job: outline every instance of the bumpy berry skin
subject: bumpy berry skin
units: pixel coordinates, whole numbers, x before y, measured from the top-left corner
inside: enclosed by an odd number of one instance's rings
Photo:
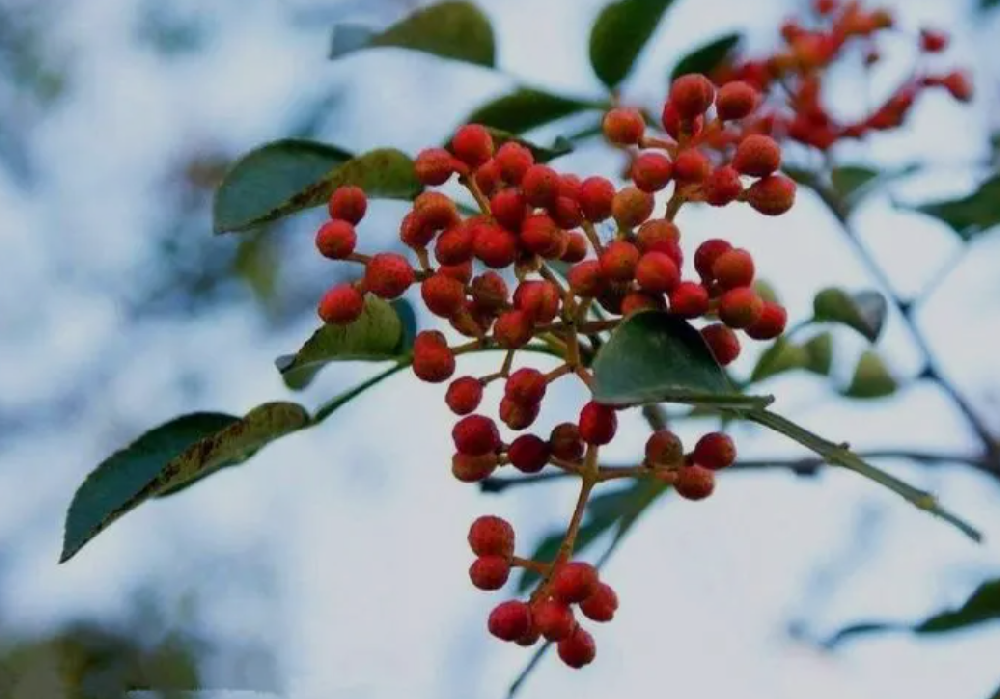
[[[597,570],[592,564],[576,561],[564,563],[556,572],[552,579],[552,593],[554,598],[566,604],[580,603],[593,593],[597,588],[599,581]]]
[[[707,290],[699,283],[688,281],[682,281],[669,296],[670,311],[681,318],[692,319],[705,314],[709,308],[709,296]]]
[[[519,185],[528,169],[534,164],[534,159],[530,149],[514,141],[508,141],[500,146],[496,152],[495,159],[499,167],[503,179],[512,185]]]
[[[415,170],[417,178],[421,183],[427,186],[440,186],[446,183],[455,172],[455,160],[449,152],[442,148],[429,148],[420,152],[415,161]]]
[[[490,418],[477,414],[473,414],[462,418],[453,428],[452,435],[456,450],[460,453],[472,456],[479,456],[497,451],[501,444],[500,435],[495,423]]]
[[[481,402],[483,394],[483,384],[479,379],[469,376],[463,376],[453,380],[446,391],[445,402],[455,415],[463,416],[474,412]]]
[[[490,207],[491,213],[498,223],[510,230],[515,231],[519,230],[522,222],[527,214],[527,203],[519,190],[514,188],[508,188],[497,191],[490,199]]]
[[[615,281],[631,281],[635,276],[637,267],[640,257],[639,252],[634,244],[624,241],[614,241],[606,246],[599,259],[600,273],[603,278]]]
[[[437,238],[434,248],[435,259],[442,265],[456,265],[471,261],[473,254],[473,247],[476,233],[478,229],[475,223],[465,222],[447,229]]]
[[[519,349],[528,343],[532,337],[533,325],[530,317],[521,310],[511,310],[503,313],[498,317],[493,329],[493,336],[499,346],[505,349]]]
[[[577,199],[567,196],[559,195],[549,209],[551,215],[560,228],[568,230],[577,227],[583,222],[584,218],[582,211]]]
[[[637,187],[643,191],[654,192],[664,189],[671,179],[673,172],[673,164],[666,156],[655,152],[641,153],[633,163],[631,169],[631,177]]]
[[[434,238],[436,230],[425,223],[421,215],[418,212],[412,211],[404,216],[400,222],[399,237],[402,242],[413,249],[421,249],[427,246]]]
[[[401,255],[394,253],[378,253],[372,257],[366,266],[364,279],[366,290],[384,299],[393,299],[403,294],[415,281],[415,273],[409,262]]]
[[[456,366],[455,358],[453,353],[446,344],[431,344],[419,345],[415,344],[413,355],[413,370],[415,375],[422,380],[429,383],[441,383],[448,380],[454,373]]]
[[[659,250],[668,254],[677,261],[673,254],[673,250],[679,249],[680,232],[676,224],[665,219],[658,218],[645,221],[638,229],[636,235],[636,243],[641,253],[646,253]]]
[[[546,214],[533,214],[526,217],[523,221],[520,234],[520,239],[525,248],[547,259],[557,258],[561,253],[565,234],[551,217]]]
[[[713,493],[715,485],[715,477],[713,471],[697,464],[683,466],[678,472],[677,479],[674,485],[676,492],[683,498],[694,501],[702,500],[708,497]]]
[[[589,619],[599,622],[607,622],[612,620],[619,604],[617,595],[611,587],[603,582],[599,582],[594,592],[580,603],[580,611]]]
[[[736,169],[729,165],[725,165],[714,169],[703,184],[703,193],[705,202],[712,206],[718,207],[725,206],[739,199],[743,191],[743,187],[739,174]]]
[[[318,305],[318,314],[323,322],[333,324],[347,324],[356,320],[361,316],[364,306],[364,297],[354,286],[347,284],[342,284],[333,287],[322,297]]]
[[[540,404],[536,403],[530,404],[519,403],[506,397],[501,400],[499,407],[499,415],[502,422],[510,429],[516,431],[522,430],[528,428],[537,418],[540,411]]]
[[[545,323],[552,322],[558,313],[561,299],[558,287],[546,280],[526,280],[520,283],[514,294],[513,299],[515,307],[523,312],[532,323]]]
[[[635,313],[645,310],[661,310],[664,304],[661,296],[653,296],[648,294],[636,292],[632,292],[625,295],[621,303],[621,315],[627,317]]]
[[[569,264],[574,264],[583,261],[586,257],[588,250],[588,242],[585,236],[578,232],[570,232],[567,236],[567,248],[559,260]]]
[[[523,368],[514,372],[507,378],[504,388],[504,396],[514,401],[525,404],[540,403],[546,394],[547,382],[544,374],[533,368]]]
[[[680,463],[684,458],[683,444],[679,436],[668,429],[654,431],[647,439],[645,446],[645,460],[652,465],[659,465],[672,466]]]
[[[493,591],[501,589],[508,580],[511,566],[509,560],[505,557],[493,555],[479,556],[471,565],[469,569],[470,580],[475,587],[484,591]]]
[[[594,297],[600,292],[606,280],[602,275],[600,263],[596,260],[587,260],[573,266],[568,273],[568,279],[569,285],[574,294],[585,297]]]
[[[764,303],[758,294],[750,287],[738,287],[725,292],[719,299],[718,314],[721,321],[732,328],[740,329],[748,327],[756,323],[763,313]]]
[[[787,322],[787,310],[776,302],[765,301],[761,315],[755,323],[745,328],[746,335],[755,340],[768,340],[776,338],[783,333]]]
[[[452,458],[452,474],[460,482],[469,484],[481,482],[492,475],[498,465],[498,460],[496,454],[489,454],[475,457],[462,454],[455,454]]]
[[[613,184],[606,178],[598,176],[587,177],[581,184],[578,199],[583,214],[588,221],[599,222],[607,219],[612,215],[613,203],[616,191]]]
[[[639,259],[636,269],[636,280],[643,291],[652,294],[659,294],[668,293],[675,289],[680,282],[680,271],[671,257],[663,252],[654,251],[645,254]]]
[[[734,248],[721,253],[712,264],[712,277],[722,289],[726,290],[751,285],[754,279],[755,267],[751,254],[743,248]]]
[[[781,149],[777,142],[769,136],[761,134],[750,134],[739,143],[731,165],[741,174],[757,177],[764,177],[772,174],[780,167],[781,159]]]
[[[725,253],[732,249],[732,245],[728,241],[720,239],[710,239],[702,242],[696,249],[693,262],[696,270],[699,275],[704,281],[709,282],[714,281],[714,266],[716,261]]]
[[[452,150],[457,158],[474,169],[484,164],[493,157],[494,147],[492,136],[483,126],[476,124],[468,124],[459,128],[453,137],[451,143]]]
[[[363,218],[367,210],[367,200],[364,190],[355,186],[342,186],[334,190],[328,202],[328,211],[332,219],[340,219],[356,226]]]
[[[414,202],[413,211],[417,212],[424,224],[436,230],[440,230],[456,224],[460,221],[456,205],[451,198],[438,191],[425,191],[418,195]]]
[[[747,201],[754,210],[764,215],[775,216],[784,214],[791,209],[795,202],[796,186],[793,180],[776,174],[762,178],[749,187],[746,193]]]
[[[617,429],[617,414],[612,407],[604,405],[591,401],[584,405],[581,411],[579,419],[579,430],[581,439],[588,444],[599,446],[607,444],[612,440]]]
[[[325,223],[318,231],[315,240],[316,246],[321,255],[329,259],[340,260],[347,258],[354,252],[357,241],[357,236],[354,226],[346,220],[340,219],[335,219]]]
[[[472,552],[477,556],[486,556],[493,555],[508,558],[513,555],[515,547],[515,533],[513,528],[506,519],[494,515],[482,515],[472,522],[468,533],[467,539]]]
[[[700,74],[689,74],[677,78],[671,85],[669,96],[669,101],[683,118],[692,119],[705,113],[712,104],[715,96],[715,88],[709,79]]]
[[[440,274],[435,274],[422,281],[420,288],[422,299],[429,310],[434,314],[443,318],[451,318],[463,307],[465,300],[465,289],[463,284],[451,277]]]
[[[523,434],[514,439],[508,450],[508,457],[512,465],[521,472],[527,474],[533,474],[543,470],[550,457],[551,451],[548,442],[533,434]]]
[[[636,187],[626,187],[615,194],[612,203],[612,216],[621,228],[632,228],[637,226],[648,219],[652,213],[655,205],[655,201],[653,195]]]
[[[643,118],[637,110],[628,108],[618,107],[608,111],[603,120],[602,125],[603,132],[608,141],[621,146],[638,144],[644,134],[645,124]]]
[[[698,116],[693,119],[686,119],[681,116],[676,107],[672,102],[668,101],[664,106],[661,116],[661,122],[666,132],[671,136],[676,139],[680,137],[682,133],[690,135],[698,135],[702,130],[704,120],[702,116]]]
[[[474,256],[489,268],[500,269],[511,266],[517,257],[518,241],[515,235],[503,228],[492,224],[485,224],[478,227],[473,243]]]
[[[702,436],[696,444],[692,453],[692,458],[695,463],[711,470],[717,470],[725,468],[733,464],[736,459],[736,448],[732,439],[723,432],[711,432]]]
[[[530,608],[526,603],[518,600],[511,600],[502,603],[493,609],[488,618],[488,629],[490,633],[501,640],[512,642],[517,641],[528,633],[532,625]]]
[[[690,185],[703,183],[710,175],[712,170],[711,162],[706,155],[697,149],[689,148],[678,154],[674,162],[674,178],[679,185]]]
[[[551,432],[549,440],[552,456],[569,461],[575,461],[581,458],[584,452],[584,445],[581,439],[578,426],[574,423],[566,422],[555,426]]]
[[[549,166],[541,164],[534,164],[526,172],[522,180],[521,185],[524,196],[529,205],[537,207],[547,207],[554,203],[559,193],[560,179],[558,173]]]
[[[576,628],[577,624],[571,607],[563,602],[550,599],[539,602],[534,606],[532,615],[540,633],[549,641],[558,642],[572,635]]]
[[[564,639],[557,644],[557,650],[560,658],[569,668],[580,669],[591,663],[596,656],[596,645],[591,634],[578,625],[575,631],[570,637]]]
[[[747,117],[753,112],[760,100],[760,94],[752,85],[744,81],[732,81],[725,84],[719,89],[716,101],[716,108],[718,117],[723,120],[737,120]]]
[[[700,333],[719,364],[723,366],[727,366],[737,359],[741,350],[739,339],[731,328],[722,323],[713,323],[700,329]]]

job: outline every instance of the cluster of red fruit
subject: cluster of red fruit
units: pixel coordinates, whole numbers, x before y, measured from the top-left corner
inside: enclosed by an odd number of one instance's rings
[[[478,205],[479,214],[463,216],[454,200],[431,188],[420,194],[400,224],[400,240],[414,252],[416,267],[402,254],[384,252],[371,256],[356,253],[356,230],[368,206],[363,191],[353,186],[336,189],[329,202],[330,220],[317,232],[316,245],[325,257],[364,264],[363,278],[335,286],[320,300],[319,315],[327,323],[350,324],[363,313],[365,293],[391,300],[418,283],[425,307],[469,340],[452,346],[441,330],[422,330],[414,341],[412,367],[419,379],[435,383],[448,381],[445,402],[461,418],[454,427],[452,472],[460,482],[481,482],[506,463],[528,475],[550,466],[580,477],[583,491],[560,551],[552,562],[514,557],[514,529],[497,517],[479,518],[468,537],[476,557],[469,574],[475,587],[493,591],[505,585],[512,566],[533,569],[543,579],[528,601],[504,601],[490,614],[489,631],[501,639],[531,645],[541,637],[559,644],[559,655],[571,667],[581,667],[594,659],[594,638],[576,622],[573,604],[591,621],[609,621],[614,614],[618,599],[589,563],[570,560],[585,504],[594,485],[620,477],[651,477],[673,485],[682,497],[699,501],[714,492],[716,470],[734,463],[734,444],[724,433],[707,433],[687,455],[677,435],[665,430],[652,433],[640,466],[628,470],[600,467],[597,454],[617,433],[617,409],[590,400],[575,420],[557,425],[546,438],[525,432],[505,442],[494,419],[477,413],[487,384],[504,381],[498,419],[511,431],[527,430],[535,421],[550,382],[574,374],[589,387],[593,379],[588,364],[605,331],[613,330],[625,316],[647,309],[666,311],[687,320],[706,318],[700,334],[721,364],[731,363],[741,351],[736,329],[755,339],[772,339],[784,331],[785,309],[755,291],[752,255],[721,240],[704,241],[692,255],[697,279],[685,279],[676,213],[689,201],[717,206],[743,201],[766,216],[784,213],[794,204],[795,183],[780,174],[781,150],[772,137],[746,129],[761,102],[757,89],[745,82],[731,82],[718,90],[704,75],[687,75],[673,82],[663,113],[663,133],[653,133],[637,110],[614,108],[604,118],[606,139],[635,152],[629,185],[618,188],[605,177],[579,178],[536,162],[529,147],[511,139],[498,145],[487,128],[469,124],[457,130],[448,148],[424,149],[415,161],[416,176],[426,187],[442,186],[456,176]],[[454,376],[459,353],[487,349],[506,350],[501,368],[489,376]],[[526,347],[558,355],[563,362],[547,374],[530,367],[514,368],[515,354]],[[731,148],[721,148],[711,138],[723,133],[735,137]],[[672,185],[659,214],[656,195]]]
[[[882,104],[867,114],[848,120],[838,121],[823,101],[824,71],[851,47],[852,41],[865,46],[864,65],[871,68],[882,59],[875,42],[880,33],[894,28],[895,22],[891,13],[884,9],[864,10],[857,1],[815,0],[813,7],[817,19],[810,28],[795,20],[786,21],[780,29],[784,47],[766,58],[743,61],[724,66],[711,76],[718,85],[735,80],[744,81],[767,93],[774,92],[785,105],[762,111],[756,129],[780,138],[786,137],[824,151],[841,139],[862,137],[872,132],[884,131],[899,127],[911,109],[919,93],[926,88],[944,88],[956,101],[967,102],[972,98],[972,83],[963,71],[933,72],[914,70],[913,74],[899,84]],[[949,43],[947,34],[939,30],[922,29],[916,40],[921,54],[937,54],[945,51]]]

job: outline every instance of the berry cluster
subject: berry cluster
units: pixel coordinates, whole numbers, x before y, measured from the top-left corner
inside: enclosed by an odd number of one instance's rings
[[[929,88],[943,88],[957,101],[968,102],[972,97],[972,84],[967,74],[960,70],[940,71],[926,70],[922,65],[926,60],[919,61],[909,77],[901,82],[883,103],[868,113],[854,118],[837,118],[823,99],[825,70],[855,44],[864,48],[863,64],[870,69],[882,59],[876,43],[880,34],[896,28],[892,14],[885,9],[864,10],[857,1],[813,0],[813,20],[808,25],[796,20],[786,21],[781,28],[782,47],[772,55],[759,59],[738,61],[722,67],[711,76],[721,86],[734,81],[750,84],[764,93],[776,95],[775,105],[762,110],[755,128],[781,139],[787,138],[826,152],[839,140],[861,138],[871,133],[890,130],[901,126],[920,92]],[[947,34],[938,30],[924,28],[914,40],[921,57],[944,52],[949,42]]]
[[[749,252],[718,238],[701,243],[693,253],[694,278],[685,278],[677,214],[689,201],[721,206],[742,201],[765,216],[785,213],[794,203],[795,183],[778,173],[782,152],[776,140],[752,129],[762,97],[748,82],[731,82],[719,89],[704,75],[691,74],[675,80],[663,110],[662,133],[648,128],[639,111],[614,107],[603,120],[605,138],[631,153],[630,183],[619,188],[602,176],[580,178],[535,161],[530,149],[514,140],[496,144],[489,130],[473,123],[457,130],[449,147],[423,150],[415,161],[416,176],[428,188],[443,186],[456,177],[479,207],[479,213],[463,216],[454,199],[432,188],[420,194],[400,223],[400,240],[414,252],[416,267],[402,254],[384,252],[370,256],[356,253],[356,227],[367,210],[363,191],[342,186],[329,199],[330,220],[317,232],[316,246],[325,257],[363,264],[363,277],[331,288],[319,303],[319,315],[326,323],[349,324],[363,313],[365,293],[392,300],[417,283],[424,306],[469,340],[453,345],[441,330],[422,330],[415,339],[411,367],[418,378],[433,383],[449,382],[444,401],[459,418],[453,430],[452,474],[463,483],[481,482],[506,464],[524,474],[535,474],[550,466],[580,477],[582,492],[559,553],[549,562],[514,556],[514,531],[508,522],[489,515],[475,521],[468,537],[476,559],[468,572],[474,585],[483,590],[501,589],[514,566],[534,570],[542,579],[528,600],[503,601],[490,615],[488,629],[497,638],[530,646],[542,637],[559,645],[559,656],[576,669],[591,662],[596,652],[593,637],[577,623],[573,605],[590,621],[610,621],[618,599],[590,564],[571,559],[585,504],[594,485],[614,479],[650,477],[673,486],[681,497],[699,501],[714,492],[716,471],[733,463],[736,455],[732,439],[721,433],[705,434],[688,454],[676,434],[662,429],[650,435],[641,464],[632,469],[599,466],[598,451],[616,436],[617,409],[590,400],[575,419],[558,425],[545,437],[526,431],[506,441],[494,419],[478,412],[487,384],[503,381],[498,420],[512,433],[527,430],[535,421],[550,383],[569,375],[592,385],[589,360],[605,334],[632,313],[653,308],[688,320],[705,319],[700,334],[721,365],[734,361],[740,352],[739,329],[752,339],[772,339],[783,333],[786,310],[754,291],[754,261]],[[458,354],[487,349],[505,350],[500,370],[486,376],[455,376]],[[540,349],[560,357],[563,363],[547,374],[530,367],[513,368],[518,351]]]

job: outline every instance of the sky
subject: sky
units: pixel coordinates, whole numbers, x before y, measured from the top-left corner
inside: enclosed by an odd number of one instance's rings
[[[188,317],[131,318],[127,300],[164,253],[152,234],[174,207],[163,193],[165,179],[190,144],[234,155],[289,132],[304,107],[333,93],[340,97],[321,137],[358,150],[389,144],[411,152],[441,139],[474,107],[519,82],[584,96],[600,94],[586,63],[584,38],[600,1],[496,0],[482,3],[498,32],[500,73],[387,51],[325,62],[329,23],[340,18],[388,23],[406,3],[227,1],[211,5],[179,0],[162,5],[202,27],[201,49],[167,59],[136,38],[142,3],[95,0],[58,4],[46,47],[73,75],[73,91],[31,128],[29,146],[39,177],[30,191],[0,169],[0,414],[32,410],[97,377],[72,412],[0,437],[0,624],[15,630],[43,630],[80,615],[120,618],[140,589],[176,602],[193,594],[196,622],[221,642],[254,640],[274,647],[277,679],[246,669],[243,685],[293,699],[420,697],[488,699],[501,696],[529,654],[495,642],[485,633],[485,616],[500,597],[476,591],[468,583],[467,525],[481,513],[509,516],[524,547],[568,517],[576,493],[563,483],[489,497],[449,476],[451,423],[442,390],[401,375],[371,391],[323,426],[275,443],[243,468],[229,470],[176,497],[141,507],[101,535],[68,565],[56,566],[64,510],[85,474],[115,447],[180,412],[215,409],[238,413],[266,400],[291,399],[313,406],[375,370],[354,364],[330,369],[302,396],[290,396],[273,370],[273,358],[299,345],[317,323],[309,313],[270,325],[247,294]],[[622,599],[616,620],[595,630],[599,659],[585,671],[573,673],[550,659],[531,678],[520,696],[646,696],[876,699],[985,699],[999,682],[1000,627],[921,643],[901,634],[862,640],[831,653],[786,634],[789,621],[800,620],[820,638],[859,618],[914,619],[961,601],[982,580],[1000,571],[999,485],[967,470],[886,462],[886,467],[937,495],[983,529],[987,541],[979,547],[876,486],[840,471],[805,480],[781,471],[723,476],[716,495],[702,504],[666,497],[651,509],[602,573]],[[909,27],[932,21],[958,33],[954,61],[969,64],[986,85],[970,111],[930,97],[906,132],[843,156],[863,162],[905,163],[919,157],[948,164],[947,177],[916,177],[866,201],[855,214],[858,232],[904,294],[938,278],[957,252],[957,241],[941,224],[895,208],[892,203],[959,194],[973,185],[995,109],[997,76],[988,72],[989,37],[998,19],[974,26],[961,3],[905,2]],[[868,289],[873,283],[813,196],[803,192],[794,211],[775,221],[736,210],[683,212],[679,221],[689,245],[720,234],[753,251],[761,275],[775,282],[794,320],[808,316],[812,293],[826,284]],[[919,448],[963,452],[975,446],[960,417],[935,387],[917,383],[888,400],[861,406],[837,401],[828,383],[798,376],[771,381],[779,409],[834,439],[849,439],[856,448]],[[995,273],[1000,237],[982,236],[947,275],[919,318],[950,374],[978,406],[996,417],[1000,383],[990,339],[996,335],[1000,293]],[[751,49],[764,50],[789,4],[678,0],[625,90],[628,99],[655,106],[671,59],[728,27],[748,29]],[[311,230],[322,218],[309,212],[279,239],[296,275],[322,280],[336,272],[312,253]],[[912,375],[920,363],[898,318],[892,318],[880,346],[898,376]],[[385,203],[362,225],[363,245],[389,244],[402,207]],[[740,428],[734,434],[746,456],[798,453],[781,439]],[[583,396],[568,387],[556,392],[538,420],[543,430],[575,411]],[[615,167],[608,151],[599,148],[560,160],[559,168],[588,174]],[[641,420],[629,414],[614,448],[624,460],[643,436]],[[847,333],[837,335],[839,379],[844,379],[862,343]],[[463,358],[462,372],[487,373],[496,357]],[[204,247],[208,255],[232,243],[218,239]]]

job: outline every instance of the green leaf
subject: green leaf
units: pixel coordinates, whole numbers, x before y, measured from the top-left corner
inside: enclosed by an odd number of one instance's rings
[[[881,294],[871,291],[865,291],[852,294],[840,288],[828,288],[819,292],[814,298],[814,322],[830,322],[844,324],[854,329],[871,342],[875,342],[881,334],[888,312],[888,303]]]
[[[415,175],[413,160],[397,149],[386,148],[371,151],[322,170],[317,160],[309,169],[296,169],[292,161],[283,155],[277,160],[261,154],[259,149],[238,162],[225,178],[216,195],[214,214],[216,232],[241,231],[326,203],[334,190],[341,186],[351,185],[361,187],[371,198],[411,199],[423,189]]]
[[[670,81],[687,74],[696,73],[710,75],[733,55],[741,39],[740,33],[729,32],[689,53],[680,59],[671,72]]]
[[[833,169],[831,176],[831,183],[834,190],[849,207],[855,204],[868,190],[870,185],[874,184],[881,174],[877,171],[863,166],[845,165]]]
[[[231,166],[215,194],[214,207],[214,225],[216,232],[243,230],[278,218],[270,214],[293,198],[319,181],[333,169],[353,156],[338,147],[307,140],[283,139],[266,144],[249,152]]]
[[[980,11],[986,11],[994,8],[1000,6],[1000,0],[980,0],[979,7]]]
[[[931,635],[968,629],[990,621],[1000,620],[1000,578],[983,582],[960,608],[946,610],[917,623],[905,623],[890,621],[872,621],[855,624],[838,631],[826,644],[831,647],[838,645],[848,639],[877,632],[896,631],[907,631],[920,635]]]
[[[290,403],[268,403],[256,407],[243,418],[217,413],[197,413],[179,417],[144,434],[132,444],[103,461],[86,479],[76,492],[67,514],[61,562],[69,560],[88,542],[120,517],[146,500],[226,466],[244,461],[273,440],[304,427],[309,423],[309,416],[301,405]]]
[[[714,358],[699,332],[687,322],[664,312],[643,310],[622,321],[594,359],[594,399],[601,403],[623,406],[647,403],[668,402],[737,406],[758,405],[768,400],[738,393]]]
[[[831,372],[833,359],[833,340],[831,332],[822,332],[811,338],[803,345],[806,355],[805,369],[810,372],[822,376],[829,376]]]
[[[422,52],[449,59],[490,67],[495,66],[496,52],[493,31],[488,18],[471,2],[449,1],[435,4],[417,10],[397,23],[380,32],[356,25],[342,25],[334,28],[331,44],[330,58],[335,59],[363,49],[385,47],[399,48]]]
[[[917,211],[937,218],[947,224],[965,241],[971,240],[981,233],[1000,223],[1000,173],[996,173],[984,182],[968,196],[952,200],[928,204],[917,207]]]
[[[341,361],[381,361],[398,359],[408,351],[412,336],[407,331],[397,311],[389,302],[372,295],[367,295],[362,313],[358,320],[346,325],[326,324],[319,328],[295,354],[279,356],[275,363],[287,386],[294,389],[301,389],[307,386],[319,371],[330,362]]]
[[[804,347],[793,344],[784,337],[780,337],[762,353],[754,369],[751,374],[750,381],[755,382],[793,370],[804,368],[808,361],[808,355]]]
[[[466,123],[476,123],[504,131],[518,134],[587,109],[602,108],[599,104],[553,94],[527,87],[521,87],[480,107],[466,119]]]
[[[598,16],[591,30],[589,42],[589,55],[591,64],[598,78],[609,88],[615,88],[631,71],[636,60],[673,0],[618,0],[607,5]]]
[[[853,376],[848,388],[844,391],[844,395],[851,398],[868,399],[885,397],[895,393],[898,384],[889,371],[879,354],[873,350],[866,350],[860,357]]]

